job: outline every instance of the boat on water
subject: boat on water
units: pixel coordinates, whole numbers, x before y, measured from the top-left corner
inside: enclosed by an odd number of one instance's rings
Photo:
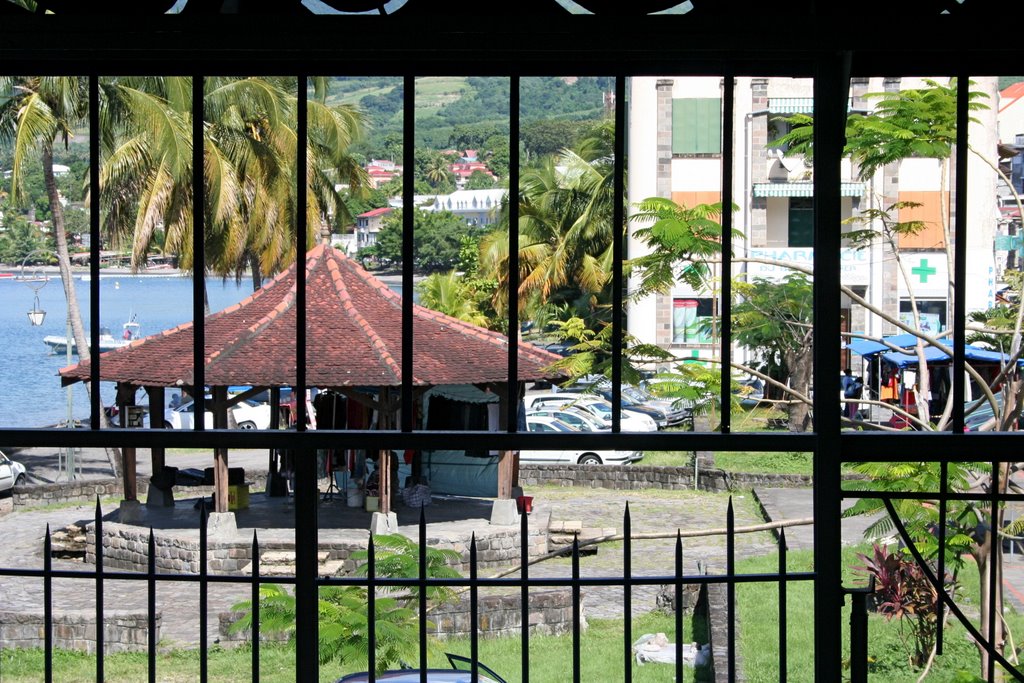
[[[99,352],[102,353],[127,346],[133,341],[140,338],[140,324],[133,319],[123,323],[121,338],[114,337],[109,328],[102,327],[100,331],[99,346]],[[49,347],[52,355],[66,353],[69,341],[66,336],[58,335],[48,335],[43,338],[43,343]],[[75,339],[70,338],[71,353],[77,354]]]

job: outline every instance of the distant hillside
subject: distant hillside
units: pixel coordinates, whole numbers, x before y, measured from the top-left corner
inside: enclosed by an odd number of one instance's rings
[[[465,129],[483,127],[507,136],[509,121],[509,78],[453,77],[425,77],[416,80],[416,145],[438,149],[447,148],[454,140],[465,139]],[[579,78],[536,77],[521,79],[520,114],[523,123],[539,120],[596,120],[603,115],[603,93],[615,88],[612,78]],[[404,91],[402,79],[397,77],[341,77],[331,80],[329,102],[358,105],[367,115],[373,128],[370,137],[361,147],[364,153],[371,154],[383,149],[389,136],[401,133]]]

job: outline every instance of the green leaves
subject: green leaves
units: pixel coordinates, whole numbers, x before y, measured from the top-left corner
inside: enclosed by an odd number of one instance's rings
[[[721,203],[702,204],[687,208],[665,198],[651,197],[637,203],[630,219],[639,224],[651,224],[637,229],[632,234],[648,246],[649,252],[630,261],[630,267],[639,278],[639,285],[633,293],[634,298],[639,299],[654,293],[666,293],[679,279],[695,290],[705,289],[710,272],[706,260],[721,254],[723,236],[720,221],[723,209]],[[732,237],[742,237],[742,232],[733,230]]]

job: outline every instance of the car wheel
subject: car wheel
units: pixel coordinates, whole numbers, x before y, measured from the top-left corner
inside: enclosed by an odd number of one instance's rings
[[[20,474],[17,478],[15,482],[15,486],[18,487],[24,486],[27,482],[26,474]]]
[[[252,421],[245,421],[238,424],[238,429],[249,430],[254,430],[257,428],[256,424]]]
[[[585,465],[598,465],[602,464],[601,458],[595,454],[591,453],[581,456],[578,461],[578,464]]]
[[[173,429],[173,425],[172,423],[168,421],[164,421],[163,427],[166,429]]]

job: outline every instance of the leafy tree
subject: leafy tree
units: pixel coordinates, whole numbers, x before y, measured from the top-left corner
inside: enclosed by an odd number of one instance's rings
[[[490,175],[480,170],[475,170],[466,181],[465,189],[470,190],[490,189],[494,187],[495,181]]]
[[[433,273],[451,270],[459,261],[463,236],[476,234],[477,230],[467,225],[462,219],[447,211],[427,212],[415,208],[414,229],[414,239],[415,269],[420,272]],[[360,252],[360,257],[376,259],[379,263],[396,266],[402,264],[402,236],[403,228],[402,209],[388,215],[385,219],[381,230],[378,234],[376,243]]]
[[[44,235],[33,225],[20,216],[5,220],[5,230],[0,236],[0,262],[12,265],[20,265],[24,259],[34,252],[43,251],[50,251],[50,246]]]
[[[807,276],[794,272],[779,283],[757,278],[752,282],[734,281],[733,288],[740,300],[732,308],[734,337],[736,341],[758,353],[769,368],[776,367],[787,381],[792,390],[809,397],[810,392],[813,351],[813,287]],[[803,401],[791,401],[788,405],[789,430],[796,432],[806,431],[810,425],[809,406]]]

